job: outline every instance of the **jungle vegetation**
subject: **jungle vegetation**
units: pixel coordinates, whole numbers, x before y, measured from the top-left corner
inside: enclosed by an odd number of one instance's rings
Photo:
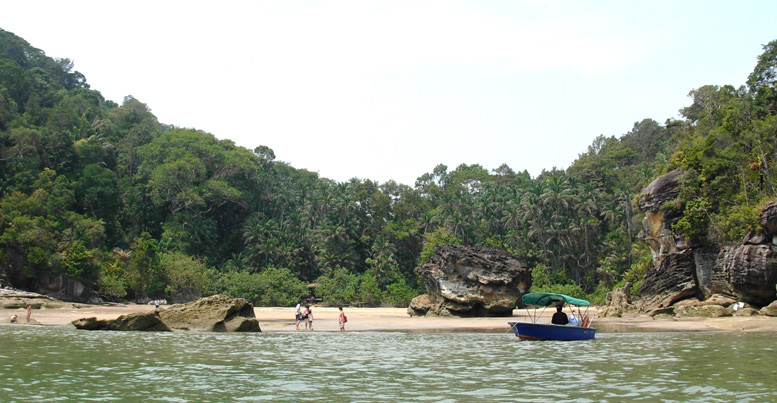
[[[420,175],[414,185],[358,179],[338,183],[275,159],[271,134],[253,151],[201,131],[160,123],[148,105],[128,95],[119,106],[91,88],[69,59],[52,59],[12,33],[0,30],[0,252],[1,276],[27,279],[13,286],[27,288],[43,273],[60,273],[83,282],[106,300],[141,300],[158,297],[181,302],[216,292],[244,298],[257,305],[290,305],[308,294],[307,284],[318,284],[317,292],[327,303],[404,306],[424,289],[414,269],[428,260],[435,245],[451,243],[504,249],[520,257],[534,272],[534,290],[552,290],[587,296],[600,303],[606,292],[628,280],[636,284],[652,262],[647,246],[638,239],[642,218],[634,203],[639,192],[657,176],[678,168],[688,171],[677,208],[685,213],[675,229],[696,242],[736,242],[757,225],[760,208],[777,197],[774,179],[777,174],[777,40],[766,45],[744,87],[709,85],[690,91],[690,105],[681,110],[682,120],[641,120],[620,137],[599,135],[566,170],[551,168],[534,177],[505,165],[489,171],[478,165],[440,166]]]

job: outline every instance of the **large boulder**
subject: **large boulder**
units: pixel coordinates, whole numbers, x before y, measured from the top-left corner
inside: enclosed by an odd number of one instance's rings
[[[511,316],[513,310],[523,294],[527,293],[531,285],[531,270],[527,268],[514,256],[502,250],[451,245],[443,245],[435,248],[435,254],[428,263],[416,269],[423,279],[428,295],[415,299],[408,311],[412,314],[471,316]]]
[[[73,321],[72,323],[77,329],[86,330],[103,330],[126,331],[173,331],[161,320],[158,311],[144,313],[133,313],[119,316],[118,318],[110,320],[99,320],[94,317],[84,318]]]
[[[777,298],[775,284],[777,284],[777,248],[772,245],[740,245],[738,246],[722,248],[717,266],[717,270],[726,281],[728,294],[734,296],[737,300],[744,301],[754,305],[761,306],[767,305]]]
[[[261,332],[259,325],[254,313],[253,306],[244,299],[240,298],[234,299],[221,295],[215,295],[210,297],[200,299],[191,303],[174,305],[159,311],[162,321],[175,330],[189,330],[219,332]]]

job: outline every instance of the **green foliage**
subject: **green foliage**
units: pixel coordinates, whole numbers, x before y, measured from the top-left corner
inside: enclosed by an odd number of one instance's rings
[[[59,253],[58,260],[60,269],[67,275],[72,278],[81,280],[85,282],[90,282],[95,274],[97,269],[93,260],[93,252],[89,250],[79,241],[69,242]]]
[[[177,251],[167,252],[161,254],[159,260],[160,271],[164,274],[166,286],[164,290],[166,298],[174,302],[187,302],[202,297],[206,292],[211,282],[211,278],[212,274],[205,264],[195,258]]]
[[[396,282],[392,283],[387,286],[387,291],[383,301],[385,305],[396,307],[404,307],[408,306],[414,297],[420,294],[419,290],[406,283],[403,279],[400,279]]]
[[[429,233],[424,236],[423,248],[419,256],[418,262],[418,266],[428,263],[434,254],[434,248],[443,245],[461,245],[462,243],[455,235],[445,228],[440,227]]]
[[[261,278],[258,273],[251,273],[244,271],[237,271],[233,272],[227,272],[216,275],[210,290],[212,294],[222,294],[232,298],[242,298],[255,305],[258,306],[262,295],[262,283]]]
[[[688,201],[683,212],[683,217],[673,224],[672,229],[677,232],[684,235],[690,242],[700,242],[707,234],[708,228],[710,221],[709,216],[710,204],[705,198]]]
[[[346,268],[338,267],[316,279],[317,289],[317,293],[323,300],[327,304],[331,306],[343,305],[347,305],[358,301],[359,295],[359,287],[361,279],[359,275],[349,272]]]
[[[223,294],[233,298],[243,298],[256,306],[293,306],[308,294],[305,284],[294,276],[289,269],[270,267],[259,273],[250,273],[243,271],[235,271],[218,274],[213,283],[211,291],[218,294]]]
[[[515,254],[528,266],[534,267],[534,289],[561,291],[599,301],[608,289],[628,279],[636,289],[653,260],[637,239],[641,218],[635,202],[640,191],[658,175],[680,167],[686,174],[680,195],[660,208],[668,216],[680,216],[674,228],[692,242],[738,242],[749,231],[758,228],[757,217],[763,205],[777,199],[777,90],[775,86],[777,40],[766,45],[745,87],[706,85],[690,91],[691,104],[681,110],[683,118],[660,124],[651,118],[639,121],[623,136],[598,136],[568,169],[544,171],[535,178],[504,165],[490,172],[478,164],[461,164],[451,171],[443,163],[419,177],[414,186],[356,179],[338,183],[277,160],[273,149],[263,145],[250,150],[195,129],[181,129],[159,123],[147,105],[129,95],[118,106],[90,88],[69,59],[52,59],[14,35],[0,29],[0,266],[19,288],[33,288],[42,273],[56,273],[79,279],[107,299],[167,298],[185,300],[213,291],[243,297],[258,305],[291,305],[308,291],[301,285],[316,281],[327,304],[351,303],[402,306],[423,290],[415,268],[430,261],[436,246],[447,244],[500,248]]]

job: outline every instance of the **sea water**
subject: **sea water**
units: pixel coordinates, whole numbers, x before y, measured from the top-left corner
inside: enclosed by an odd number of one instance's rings
[[[610,401],[776,402],[777,335],[769,333],[599,333],[595,340],[576,342],[520,342],[505,323],[505,333],[308,332],[239,334],[178,332],[172,333],[82,331],[67,327],[0,325],[0,402],[62,401],[67,402],[108,401],[210,402],[270,401],[275,402],[333,401],[342,402],[452,402],[491,401],[495,402]]]

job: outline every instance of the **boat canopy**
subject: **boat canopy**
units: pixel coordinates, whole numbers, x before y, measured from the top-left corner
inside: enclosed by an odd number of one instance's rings
[[[522,296],[522,301],[527,304],[545,307],[562,303],[580,306],[588,306],[590,305],[589,301],[568,296],[563,294],[551,293],[541,293],[530,293]]]

